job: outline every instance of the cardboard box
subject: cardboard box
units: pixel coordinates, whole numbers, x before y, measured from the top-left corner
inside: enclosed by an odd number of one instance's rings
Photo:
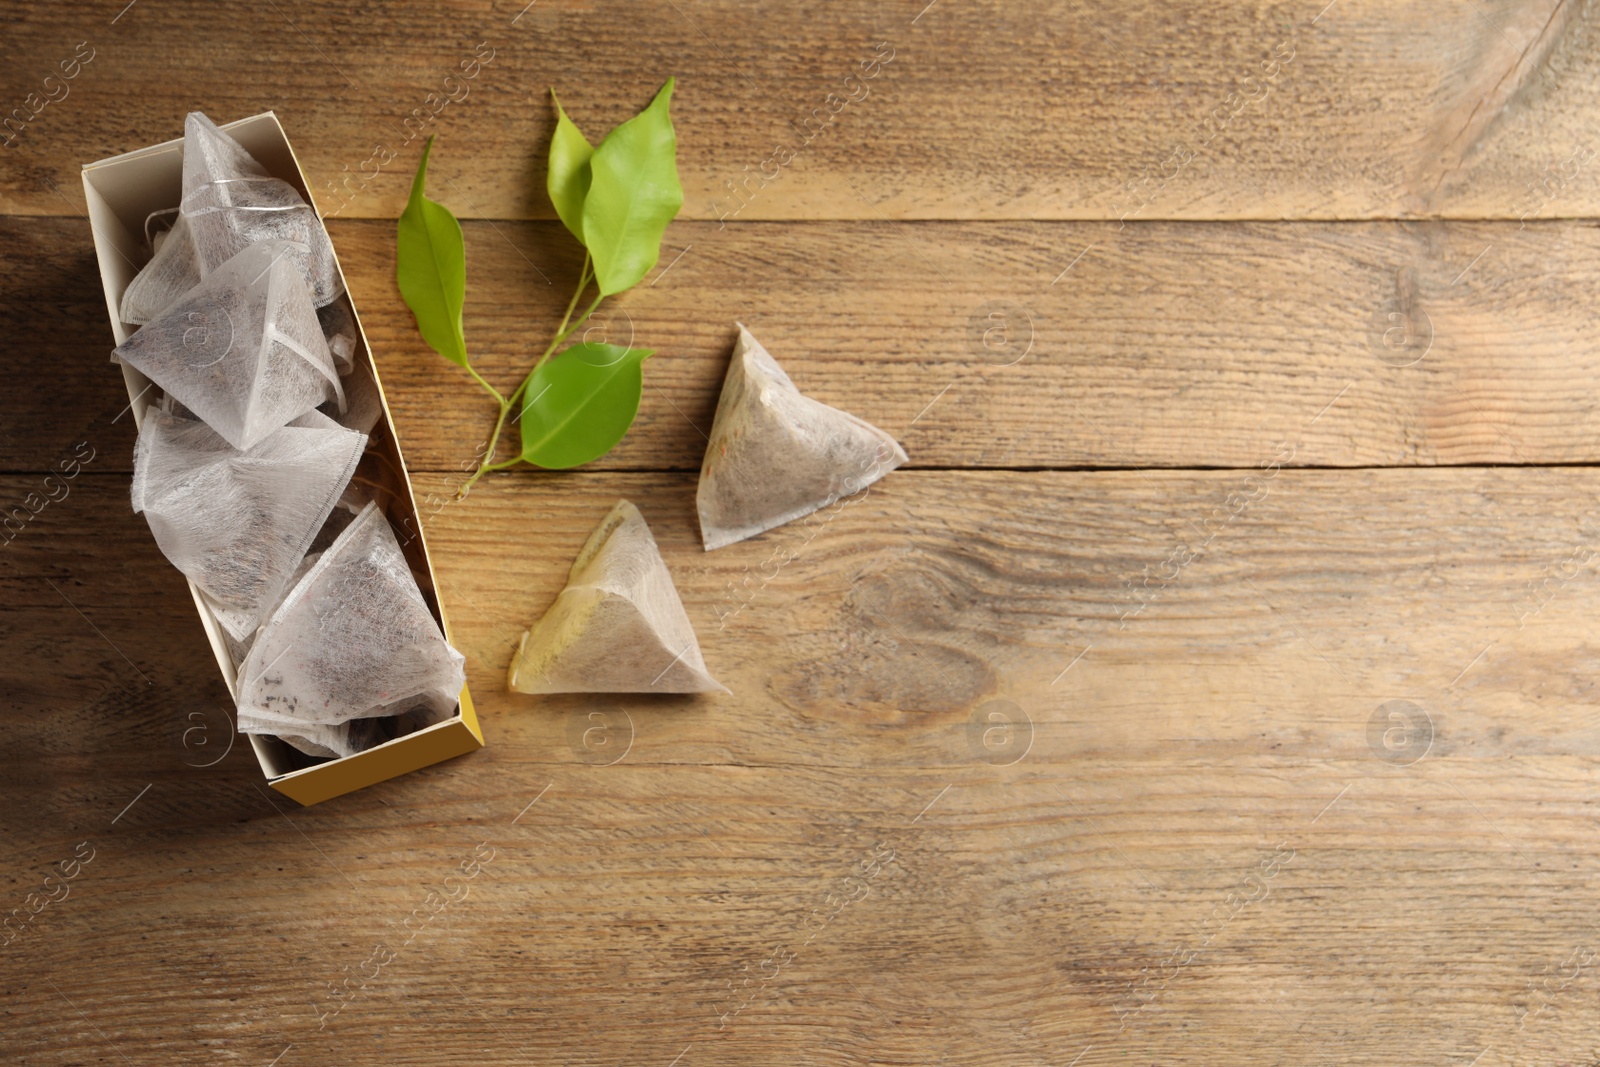
[[[144,231],[150,213],[176,208],[182,195],[180,138],[83,166],[83,178],[88,210],[113,333],[119,346],[136,328],[120,322],[119,311],[124,290],[149,257]],[[270,787],[307,806],[480,748],[485,744],[467,688],[463,687],[455,717],[350,757],[317,762],[275,738],[247,734]],[[436,582],[386,399],[382,419],[374,429],[357,475],[373,485],[431,609],[449,640],[451,629],[436,595]],[[275,113],[269,112],[222,126],[274,176],[290,183],[318,210],[299,165]],[[221,629],[192,581],[190,587],[205,631],[229,690],[236,695],[235,669]],[[122,367],[135,419],[140,426],[152,399],[151,382],[131,366]],[[382,395],[382,387],[357,313],[358,348],[353,359],[366,362]]]

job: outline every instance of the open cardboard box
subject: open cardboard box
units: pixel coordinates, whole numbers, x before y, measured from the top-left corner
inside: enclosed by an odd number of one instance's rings
[[[182,138],[85,165],[82,178],[113,333],[118,346],[137,328],[119,321],[123,291],[150,256],[144,229],[150,213],[176,208],[182,195]],[[316,761],[274,737],[247,734],[270,787],[307,806],[480,748],[485,744],[467,688],[462,688],[456,716],[347,758]],[[441,608],[415,502],[385,398],[382,419],[375,427],[356,475],[383,506],[429,606],[449,640],[451,628]],[[223,125],[270,173],[296,187],[315,211],[316,205],[297,160],[275,114],[269,112]],[[236,694],[236,672],[224,635],[197,586],[189,584],[205,631],[230,692]],[[122,367],[136,423],[140,424],[153,399],[150,380],[130,366]],[[383,392],[357,313],[357,365],[364,363]]]

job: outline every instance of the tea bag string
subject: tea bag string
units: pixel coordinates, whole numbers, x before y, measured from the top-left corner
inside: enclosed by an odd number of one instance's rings
[[[181,211],[181,207],[177,207],[166,209],[159,209],[148,214],[144,222],[144,235],[149,246],[154,247],[154,242],[150,230],[150,224],[157,216],[176,215]]]
[[[191,210],[188,205],[193,197],[210,187],[242,183],[274,183],[287,184],[278,179],[270,177],[239,177],[214,179],[200,184],[183,197],[181,208],[185,214],[191,217],[228,210],[234,211],[277,212],[308,210],[310,205],[303,201],[295,204],[265,206],[261,205],[235,205],[228,200],[224,192],[222,204]]]

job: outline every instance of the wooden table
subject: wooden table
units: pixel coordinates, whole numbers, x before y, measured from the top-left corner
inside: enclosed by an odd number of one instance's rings
[[[0,43],[0,105],[55,94],[0,153],[1,505],[21,506],[55,464],[92,453],[66,499],[49,502],[0,548],[3,907],[20,906],[56,862],[88,856],[69,888],[0,953],[0,1059],[9,1064],[660,1064],[1568,1064],[1600,1057],[1595,776],[1600,765],[1595,301],[1600,295],[1600,11],[1588,1],[1002,4],[984,0],[754,7],[730,2],[355,5],[98,0],[12,7]],[[579,258],[542,194],[552,85],[583,127],[601,131],[629,115],[672,73],[686,205],[648,282],[616,302],[610,327],[656,349],[638,422],[614,453],[578,473],[501,473],[427,519],[428,534],[490,742],[484,751],[306,810],[268,791],[246,745],[228,745],[227,700],[185,588],[129,507],[130,429],[76,177],[79,164],[175,136],[195,107],[222,121],[276,109],[313,180],[372,342],[419,492],[448,494],[494,414],[471,381],[423,345],[393,284],[394,227],[425,132],[438,134],[431,191],[467,221],[469,345],[487,379],[514,384],[561,313]],[[913,461],[836,514],[709,554],[699,548],[692,491],[737,319],[752,326],[804,390],[894,432]],[[621,496],[643,508],[727,697],[523,698],[501,681],[520,631],[547,608],[590,527]],[[494,59],[441,107],[446,75],[486,48]],[[440,908],[435,891],[467,863],[467,897]]]

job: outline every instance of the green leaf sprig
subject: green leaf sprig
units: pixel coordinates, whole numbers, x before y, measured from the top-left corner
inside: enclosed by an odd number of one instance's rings
[[[433,140],[426,145],[397,232],[397,283],[425,341],[441,355],[465,369],[496,401],[500,410],[477,470],[457,494],[464,497],[484,474],[525,462],[552,470],[577,466],[601,457],[619,442],[635,419],[642,391],[642,364],[652,350],[581,341],[556,354],[605,299],[635,286],[657,264],[664,230],[681,208],[683,196],[676,165],[676,135],[668,112],[675,81],[669,78],[647,108],[611,131],[595,148],[556,101],[557,123],[550,149],[546,190],[562,223],[587,249],[578,284],[552,340],[519,385],[508,397],[484,379],[471,365],[464,334],[465,255],[460,223],[446,207],[425,197],[426,172]],[[500,439],[511,411],[520,412],[520,451],[513,458],[496,462]],[[581,313],[573,315],[592,282],[598,292]]]

